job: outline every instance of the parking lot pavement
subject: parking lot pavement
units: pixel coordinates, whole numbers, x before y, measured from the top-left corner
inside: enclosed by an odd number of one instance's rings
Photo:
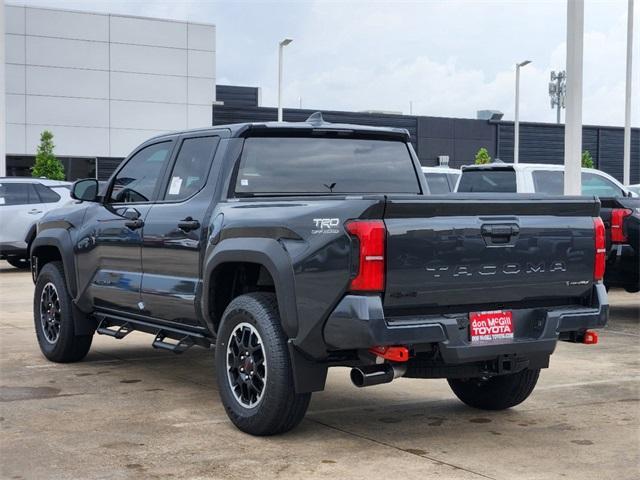
[[[272,478],[357,478],[388,476],[449,479],[638,479],[640,468],[640,296],[617,291],[609,295],[612,306],[610,323],[595,347],[560,343],[530,400],[510,411],[488,412],[470,409],[455,399],[444,380],[400,379],[387,385],[358,390],[350,385],[347,369],[330,370],[326,391],[314,395],[307,417],[295,431],[279,437],[255,438],[239,432],[230,424],[218,399],[210,351],[195,348],[180,355],[151,349],[151,336],[135,333],[120,341],[98,335],[86,360],[76,364],[51,364],[42,357],[36,343],[31,312],[33,286],[29,275],[0,262],[0,476],[10,479],[34,479],[219,478],[223,479]]]

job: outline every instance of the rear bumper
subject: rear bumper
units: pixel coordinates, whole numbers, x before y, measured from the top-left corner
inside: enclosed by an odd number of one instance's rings
[[[326,322],[324,332],[325,340],[331,350],[364,349],[378,345],[410,345],[437,344],[444,363],[457,364],[493,359],[501,355],[550,355],[554,350],[560,334],[567,332],[577,332],[605,326],[608,319],[608,301],[604,284],[594,285],[593,305],[588,307],[556,307],[513,310],[515,329],[514,339],[481,344],[472,344],[469,339],[467,313],[437,316],[433,315],[419,317],[385,318],[380,297],[349,295],[343,298]]]

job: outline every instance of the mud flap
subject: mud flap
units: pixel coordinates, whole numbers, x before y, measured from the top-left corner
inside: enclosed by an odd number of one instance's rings
[[[328,368],[327,364],[315,362],[306,358],[302,353],[297,350],[289,339],[288,347],[292,368],[292,372],[294,379],[294,386],[297,394],[306,393],[324,390],[325,386]]]

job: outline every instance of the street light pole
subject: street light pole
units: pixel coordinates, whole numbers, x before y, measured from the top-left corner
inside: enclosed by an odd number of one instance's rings
[[[632,77],[632,55],[633,33],[633,6],[634,0],[628,0],[627,36],[626,80],[625,101],[625,114],[624,137],[623,164],[623,184],[628,186],[631,182],[630,176],[631,164],[631,130],[630,126],[631,116]]]
[[[584,0],[567,0],[567,40],[566,63],[566,102],[565,125],[565,143],[564,162],[565,166],[564,185],[564,195],[581,195],[581,160],[582,138],[582,95],[583,73],[583,42],[584,20]]]
[[[515,111],[514,134],[514,164],[517,164],[519,160],[519,94],[520,72],[520,68],[527,65],[532,62],[529,59],[524,61],[516,64],[516,74],[515,97]]]
[[[286,38],[279,43],[278,62],[278,122],[283,122],[282,96],[282,88],[283,66],[283,50],[285,46],[289,45],[292,41],[292,39]]]

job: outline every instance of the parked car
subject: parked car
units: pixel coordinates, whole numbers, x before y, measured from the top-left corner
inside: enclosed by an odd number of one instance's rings
[[[115,170],[104,196],[97,196],[97,180],[76,181],[71,194],[84,203],[79,208],[49,212],[41,222],[33,244],[34,318],[38,342],[45,357],[56,362],[80,361],[89,351],[94,332],[121,338],[136,330],[153,334],[152,346],[179,353],[194,345],[215,346],[215,370],[220,396],[230,420],[241,430],[258,436],[288,431],[302,420],[313,392],[323,390],[329,366],[351,366],[351,380],[358,387],[387,383],[398,377],[447,378],[454,393],[469,406],[497,411],[518,405],[530,395],[558,340],[590,344],[598,339],[593,329],[607,324],[608,304],[602,277],[604,270],[604,229],[594,197],[546,197],[533,200],[516,196],[485,195],[482,202],[470,202],[470,195],[430,197],[407,130],[327,123],[316,113],[305,122],[240,124],[162,135],[143,143]]]
[[[444,194],[454,192],[458,180],[461,174],[461,170],[445,167],[422,167],[422,171],[426,179],[430,194]]]
[[[70,191],[71,183],[37,178],[5,177],[0,179],[0,217],[2,221],[2,227],[0,231],[0,259],[4,259],[13,266],[19,268],[29,268],[29,248],[36,233],[36,224],[46,212],[71,202]]]
[[[596,195],[601,201],[601,216],[607,230],[607,266],[604,282],[607,287],[619,287],[631,292],[640,292],[640,242],[638,232],[640,225],[640,198],[610,175],[595,169],[582,168],[582,195]],[[457,188],[457,192],[530,193],[549,195],[561,195],[564,190],[564,165],[532,164],[517,164],[493,163],[486,165],[475,165],[462,168],[462,175]]]

